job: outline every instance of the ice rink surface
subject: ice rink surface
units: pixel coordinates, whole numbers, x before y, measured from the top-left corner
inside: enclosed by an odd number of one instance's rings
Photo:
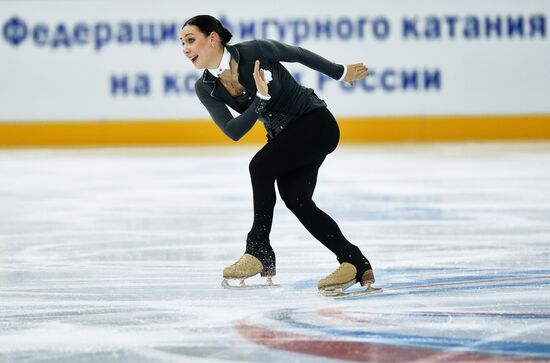
[[[322,166],[314,200],[339,223],[345,235],[362,249],[373,264],[377,283],[384,292],[364,297],[337,299],[319,296],[315,283],[338,266],[332,254],[311,237],[279,200],[271,238],[277,256],[279,289],[239,291],[225,290],[220,286],[222,269],[240,257],[252,218],[252,198],[247,166],[257,147],[192,148],[149,148],[0,150],[0,362],[321,362],[346,361],[393,362],[507,362],[550,361],[550,143],[461,143],[340,146]]]

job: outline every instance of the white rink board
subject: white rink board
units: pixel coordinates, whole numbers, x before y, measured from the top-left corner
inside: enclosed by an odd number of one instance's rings
[[[337,116],[405,115],[502,114],[550,113],[550,44],[548,33],[550,2],[543,0],[517,1],[513,0],[493,1],[398,1],[326,2],[281,0],[251,7],[248,2],[213,0],[206,3],[178,1],[146,2],[115,1],[4,1],[0,2],[0,101],[0,121],[35,120],[65,120],[208,119],[208,115],[193,93],[193,81],[200,74],[182,55],[177,33],[183,22],[190,16],[206,13],[223,18],[233,31],[235,42],[252,38],[269,37],[308,48],[336,62],[345,63],[364,61],[372,71],[371,79],[349,90],[334,81],[320,83],[318,73],[299,65],[288,65],[292,71],[300,74],[301,83],[315,88]]]

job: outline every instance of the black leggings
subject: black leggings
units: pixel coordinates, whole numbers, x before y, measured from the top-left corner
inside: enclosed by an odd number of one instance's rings
[[[339,140],[340,133],[335,118],[325,106],[307,113],[291,123],[287,129],[266,144],[252,159],[249,167],[252,181],[254,210],[254,222],[247,238],[247,253],[254,255],[261,260],[265,268],[275,266],[275,256],[269,242],[269,238],[276,199],[274,184],[277,180],[279,193],[286,205],[313,236],[336,255],[338,262],[348,262],[354,264],[358,270],[359,278],[370,265],[358,248],[347,240],[334,220],[315,205],[312,199],[317,179],[318,171],[327,154],[335,150]]]

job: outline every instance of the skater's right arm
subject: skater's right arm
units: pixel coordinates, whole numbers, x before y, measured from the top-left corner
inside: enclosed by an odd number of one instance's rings
[[[198,97],[207,110],[218,127],[229,137],[236,142],[249,131],[258,119],[259,113],[265,105],[265,101],[256,96],[252,104],[240,115],[234,118],[233,116],[224,103],[210,96],[208,90],[195,83],[195,90]]]

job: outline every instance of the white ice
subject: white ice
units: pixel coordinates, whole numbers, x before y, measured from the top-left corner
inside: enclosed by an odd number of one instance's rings
[[[480,355],[487,361],[550,359],[550,143],[461,143],[342,146],[327,158],[320,172],[314,201],[338,222],[345,235],[363,250],[374,266],[377,283],[385,292],[356,299],[336,299],[319,296],[315,283],[338,266],[333,256],[304,229],[279,199],[271,239],[277,255],[277,289],[246,291],[225,290],[220,286],[222,269],[243,254],[244,241],[252,220],[252,198],[247,166],[257,147],[189,148],[148,148],[0,150],[0,362],[195,362],[238,361],[325,362],[343,359],[388,362],[408,357],[420,361],[471,360]]]

